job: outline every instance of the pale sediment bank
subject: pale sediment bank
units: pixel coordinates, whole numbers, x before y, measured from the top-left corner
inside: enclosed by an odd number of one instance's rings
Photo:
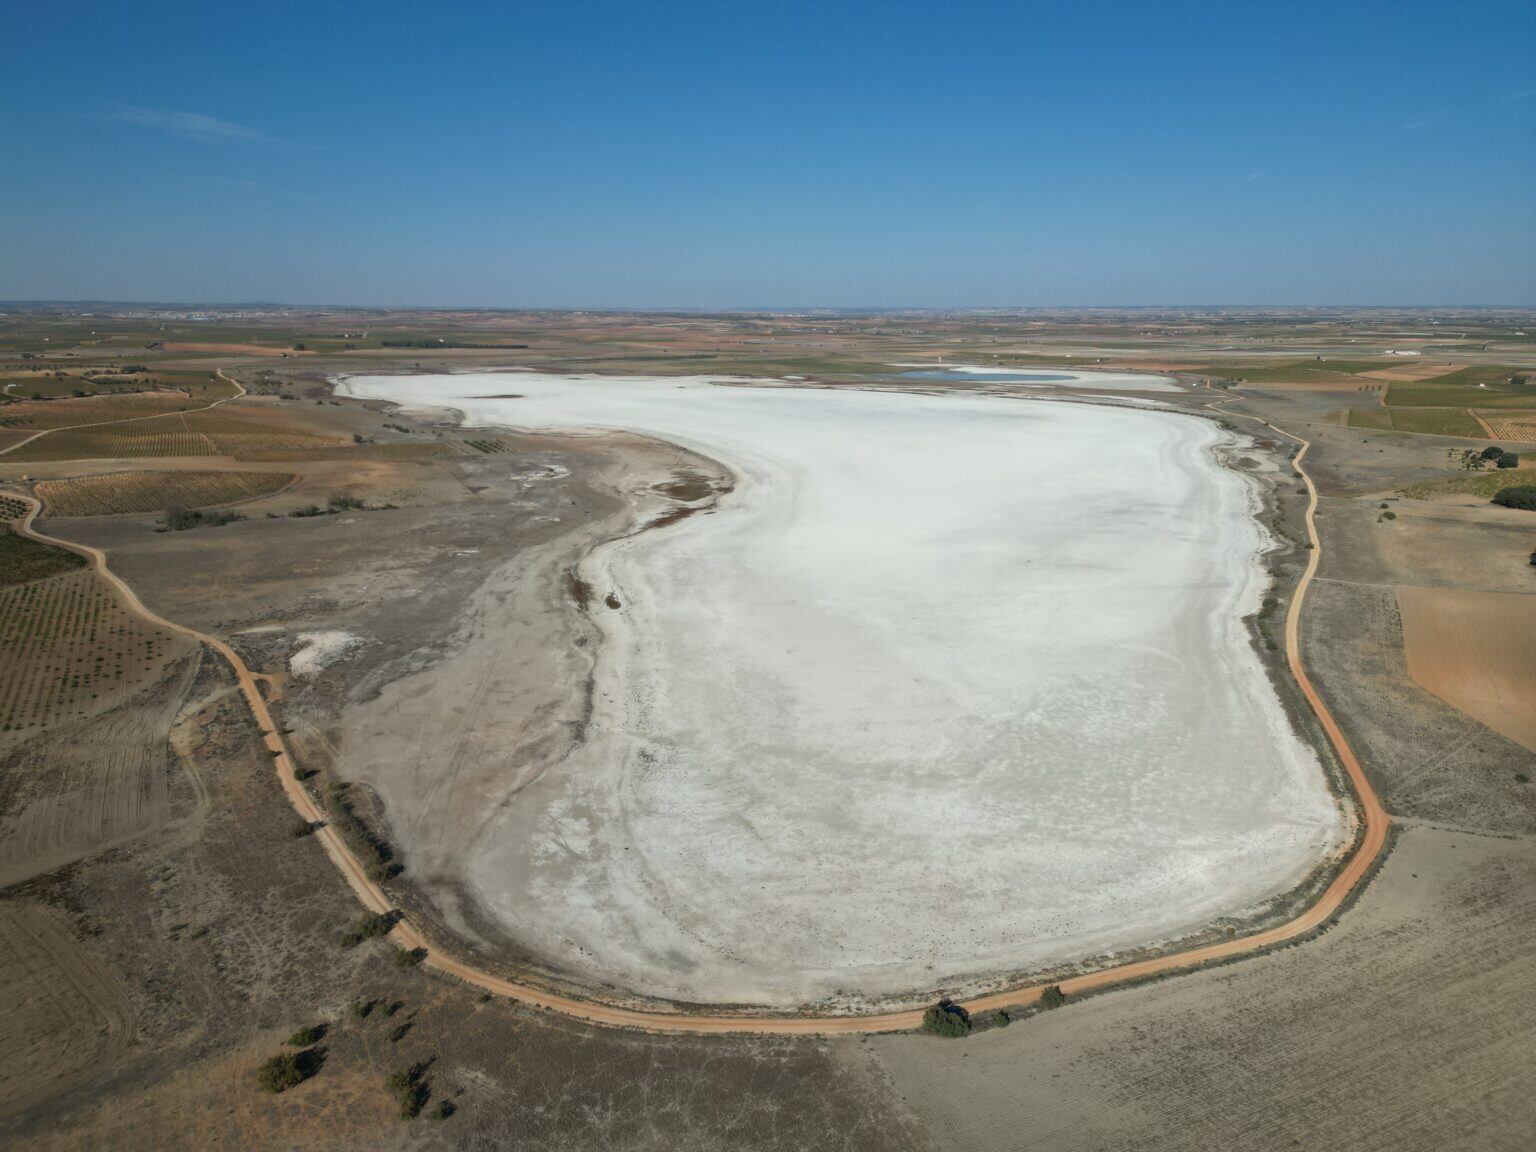
[[[891,365],[905,370],[900,374],[904,379],[964,383],[1007,383],[1025,387],[1056,388],[1141,392],[1178,392],[1183,390],[1168,377],[1140,373],[1090,372],[1051,367],[1013,368],[994,366],[907,362]]]
[[[1217,463],[1220,428],[1175,414],[992,398],[719,386],[698,378],[573,377],[504,375],[354,377],[344,386],[355,395],[463,410],[470,423],[638,432],[677,442],[730,465],[739,484],[719,511],[600,546],[583,564],[601,633],[586,742],[541,773],[465,847],[464,877],[487,911],[522,945],[577,976],[642,994],[696,1001],[792,1005],[841,994],[891,995],[1173,938],[1293,886],[1340,837],[1340,820],[1315,757],[1292,733],[1242,624],[1264,587],[1249,484]]]

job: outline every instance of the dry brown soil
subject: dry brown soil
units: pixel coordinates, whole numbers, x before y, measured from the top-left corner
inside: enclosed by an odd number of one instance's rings
[[[1536,594],[1402,587],[1397,590],[1409,673],[1417,684],[1494,730],[1536,753]]]

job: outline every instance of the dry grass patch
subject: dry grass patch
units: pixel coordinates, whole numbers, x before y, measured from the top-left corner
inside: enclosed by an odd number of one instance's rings
[[[1536,474],[1536,469],[1523,467],[1516,469],[1495,469],[1465,472],[1439,480],[1426,481],[1404,487],[1398,491],[1402,496],[1413,499],[1429,499],[1437,496],[1456,495],[1470,495],[1490,499],[1503,489],[1529,483]]]

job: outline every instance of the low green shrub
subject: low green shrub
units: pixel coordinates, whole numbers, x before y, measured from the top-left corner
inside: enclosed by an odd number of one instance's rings
[[[1511,508],[1529,510],[1536,510],[1536,485],[1519,485],[1501,489],[1492,498],[1492,503]]]
[[[263,1063],[258,1070],[258,1081],[263,1090],[278,1094],[298,1085],[305,1078],[303,1068],[297,1054],[291,1053],[283,1053],[272,1057]]]
[[[419,1063],[408,1068],[391,1074],[385,1085],[399,1107],[400,1119],[410,1120],[418,1116],[430,1097],[430,1087],[424,1077],[428,1066],[424,1063]]]
[[[927,1009],[924,1014],[922,1024],[923,1031],[946,1038],[960,1038],[968,1035],[971,1030],[971,1023],[968,1012],[962,1007],[946,999]]]
[[[366,940],[383,936],[389,932],[395,923],[395,917],[388,913],[369,913],[362,914],[351,929],[344,933],[341,939],[342,945],[348,948],[355,947]]]

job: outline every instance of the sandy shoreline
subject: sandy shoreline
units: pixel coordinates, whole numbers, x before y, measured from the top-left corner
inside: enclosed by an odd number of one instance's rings
[[[778,1004],[930,986],[948,978],[1057,961],[1179,934],[1290,886],[1333,840],[1336,817],[1315,761],[1287,726],[1240,623],[1263,585],[1246,483],[1213,460],[1222,432],[1203,421],[1074,405],[1019,405],[998,400],[696,388],[675,378],[649,399],[665,417],[634,412],[641,385],[607,382],[630,393],[571,411],[568,385],[518,375],[519,400],[484,400],[487,377],[373,378],[358,390],[400,402],[451,405],[481,423],[636,429],[730,460],[744,481],[724,512],[599,547],[583,568],[603,596],[611,590],[622,607],[594,613],[603,635],[588,743],[540,777],[489,828],[467,864],[475,891],[516,940],[583,977],[652,995]],[[1072,462],[1094,451],[1121,463],[1100,493],[1085,488]],[[700,409],[752,400],[751,420],[739,409],[688,427]]]

